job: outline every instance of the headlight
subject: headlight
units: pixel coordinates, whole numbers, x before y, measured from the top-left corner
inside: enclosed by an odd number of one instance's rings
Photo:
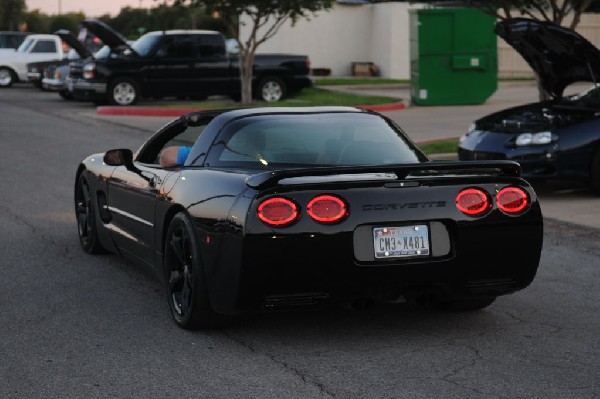
[[[516,143],[515,141],[516,146],[541,145],[549,144],[553,141],[553,137],[551,132],[540,132],[538,133],[524,133],[517,136]]]
[[[93,63],[88,64],[84,65],[83,70],[83,77],[86,79],[93,79],[95,76],[95,64]]]

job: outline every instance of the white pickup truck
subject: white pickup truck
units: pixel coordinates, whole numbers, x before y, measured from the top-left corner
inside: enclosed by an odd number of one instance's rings
[[[25,82],[28,81],[27,72],[27,64],[33,62],[57,60],[63,59],[66,55],[64,51],[60,37],[56,35],[42,34],[28,35],[18,49],[0,49],[0,87],[9,87],[15,82],[21,81]]]

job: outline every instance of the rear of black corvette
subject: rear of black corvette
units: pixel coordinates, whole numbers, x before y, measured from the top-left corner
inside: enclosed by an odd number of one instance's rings
[[[367,298],[386,302],[403,297],[444,309],[473,310],[490,305],[496,297],[527,287],[536,275],[542,244],[542,216],[535,192],[520,176],[519,164],[509,161],[431,163],[395,124],[380,115],[355,109],[314,107],[235,110],[216,114],[197,113],[183,118],[159,131],[134,156],[130,150],[111,150],[102,157],[89,156],[80,167],[75,198],[82,248],[92,254],[103,247],[144,261],[164,276],[169,307],[176,323],[183,328],[210,327],[241,313],[299,308]],[[151,163],[171,139],[190,132],[197,135],[185,165],[170,170]]]
[[[519,166],[513,162],[473,163],[466,162],[345,168],[332,168],[285,171],[257,175],[248,179],[249,191],[237,205],[238,209],[248,209],[242,233],[223,238],[217,269],[222,271],[210,277],[211,283],[223,290],[211,294],[214,311],[228,313],[285,309],[366,298],[387,302],[403,297],[446,309],[475,310],[491,304],[496,297],[522,289],[531,283],[537,270],[542,244],[542,218],[535,192],[519,175]]]

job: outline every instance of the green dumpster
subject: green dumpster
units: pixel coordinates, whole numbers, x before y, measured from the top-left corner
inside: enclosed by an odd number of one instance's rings
[[[497,47],[496,36],[494,32],[495,18],[473,8],[441,8],[431,9],[412,10],[410,16],[411,98],[415,105],[454,105],[477,104],[485,102],[497,89]]]

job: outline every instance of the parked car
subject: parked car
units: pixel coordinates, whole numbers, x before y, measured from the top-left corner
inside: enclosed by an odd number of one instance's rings
[[[43,89],[58,92],[61,97],[68,100],[73,99],[72,91],[69,90],[66,81],[70,73],[70,61],[66,64],[60,63],[57,65],[51,65],[46,68],[44,72],[44,77],[42,80]],[[92,55],[94,59],[99,60],[118,57],[118,53],[113,52],[109,46],[105,45]],[[133,43],[133,41],[127,41],[129,45]],[[82,57],[77,57],[73,59],[78,59]]]
[[[459,160],[513,160],[519,162],[527,179],[538,180],[586,181],[594,191],[600,193],[600,87],[595,84],[600,78],[600,51],[584,38],[574,31],[551,23],[522,18],[498,22],[495,32],[519,52],[537,74],[544,89],[552,95],[553,100],[529,104],[497,112],[479,119],[472,124],[467,134],[460,138],[458,154]],[[563,92],[568,85],[580,81],[595,82],[590,89],[576,95],[564,97]]]
[[[66,53],[63,49],[60,37],[53,35],[32,34],[26,37],[17,50],[11,49],[0,49],[0,87],[9,87],[15,82],[28,82],[28,77],[27,64],[34,62],[49,61],[65,58]]]
[[[211,327],[230,316],[244,313],[314,306],[359,298],[390,301],[405,297],[440,309],[473,310],[488,306],[498,297],[527,287],[535,277],[542,246],[542,214],[533,188],[519,176],[519,164],[509,161],[465,162],[431,162],[392,121],[377,113],[348,107],[266,108],[205,111],[183,115],[157,132],[136,151],[118,149],[89,156],[78,166],[75,183],[75,208],[81,248],[91,254],[109,250],[154,270],[165,282],[169,307],[176,323],[183,328]],[[183,165],[165,168],[158,161],[165,149],[184,145],[192,148]]]
[[[9,31],[0,31],[0,49],[17,49],[26,37],[32,33],[27,32]]]
[[[100,61],[90,59],[72,64],[68,84],[73,88],[72,93],[76,98],[122,105],[133,105],[142,97],[192,96],[203,97],[214,95],[227,95],[239,99],[241,90],[237,56],[227,53],[225,39],[221,33],[212,31],[190,30],[161,31],[147,33],[129,47],[121,34],[99,20],[89,19],[82,23],[86,29],[97,36],[119,54],[118,58]],[[274,54],[257,56],[255,60],[254,91],[258,97],[266,101],[278,101],[290,93],[311,85],[308,56]]]
[[[70,50],[66,53],[64,58],[36,62],[27,64],[27,72],[28,80],[41,88],[45,88],[42,81],[45,75],[45,71],[48,67],[53,66],[67,65],[72,61],[83,58],[87,58],[92,56],[92,52],[82,43],[68,30],[60,30],[53,33],[56,35],[65,43],[69,46]]]

